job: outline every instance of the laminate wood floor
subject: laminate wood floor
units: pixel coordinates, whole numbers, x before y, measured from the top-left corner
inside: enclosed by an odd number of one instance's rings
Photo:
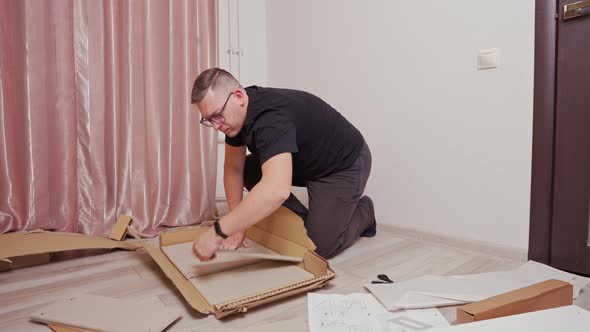
[[[66,260],[44,265],[0,273],[0,331],[49,331],[49,327],[29,321],[29,314],[53,301],[81,293],[89,293],[111,297],[160,302],[167,306],[182,308],[183,317],[166,331],[238,331],[247,327],[254,327],[277,321],[290,320],[307,321],[307,299],[305,294],[296,296],[253,309],[247,313],[218,320],[211,316],[204,316],[192,310],[148,255],[142,251],[131,252],[118,251],[104,254]],[[316,291],[323,293],[348,294],[355,292],[366,292],[362,285],[384,272],[393,280],[403,280],[427,274],[438,274],[442,275],[467,274],[513,269],[525,261],[514,255],[494,255],[492,250],[481,250],[453,245],[444,242],[401,233],[393,228],[379,225],[377,236],[370,239],[362,238],[352,247],[329,262],[338,276],[328,286]],[[590,287],[586,287],[574,304],[590,310]],[[444,316],[451,322],[455,320],[455,307],[440,308]]]

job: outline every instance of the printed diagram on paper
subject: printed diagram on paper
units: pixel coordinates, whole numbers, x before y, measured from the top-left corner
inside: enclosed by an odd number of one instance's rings
[[[336,331],[359,332],[370,332],[379,331],[376,321],[370,316],[387,313],[386,309],[369,294],[333,295],[335,294],[328,295],[309,293],[308,300],[310,331]]]
[[[328,332],[334,331],[357,332],[403,332],[418,331],[437,326],[448,326],[449,324],[437,309],[408,310],[393,313],[388,311],[370,294],[355,293],[348,295],[308,293],[308,304],[309,328],[311,332],[317,331]]]

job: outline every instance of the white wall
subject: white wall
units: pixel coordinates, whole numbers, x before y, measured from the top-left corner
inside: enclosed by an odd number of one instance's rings
[[[256,85],[267,86],[267,61],[266,10],[266,0],[249,0],[245,1],[233,0],[218,0],[218,66],[227,70],[239,80],[243,86]],[[218,133],[218,145],[216,195],[218,201],[225,200],[225,195],[223,183],[223,169],[225,146],[223,133]]]
[[[374,199],[378,222],[477,241],[482,241],[525,251],[528,245],[532,130],[534,23],[534,0],[425,0],[421,1],[287,0],[271,0],[266,3],[266,23],[268,48],[266,73],[269,85],[303,89],[317,94],[339,110],[362,131],[372,150],[373,168],[367,192]],[[481,71],[476,70],[476,57],[478,49],[498,47],[501,53],[499,68]]]

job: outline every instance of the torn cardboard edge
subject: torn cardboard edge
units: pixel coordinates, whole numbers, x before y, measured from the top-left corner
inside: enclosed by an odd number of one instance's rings
[[[174,284],[192,308],[204,314],[214,314],[217,319],[240,312],[245,312],[249,309],[257,306],[323,286],[330,280],[335,277],[335,273],[329,268],[328,262],[314,252],[315,246],[307,236],[307,232],[301,219],[288,209],[281,207],[271,215],[247,230],[246,235],[252,240],[282,255],[302,257],[303,261],[296,266],[313,274],[313,278],[271,289],[266,289],[253,294],[221,303],[210,303],[197,289],[176,267],[161,250],[162,246],[192,241],[210,228],[200,226],[194,228],[170,231],[161,233],[159,247],[155,247],[148,244],[140,238],[139,234],[128,226],[128,232],[137,239],[166,275]]]
[[[464,305],[457,308],[457,323],[460,324],[525,313],[530,312],[564,306],[571,305],[573,296],[573,285],[564,281],[553,279],[545,281],[511,291],[479,301]]]
[[[117,220],[109,236],[110,239],[118,241],[122,241],[125,237],[127,233],[127,229],[130,225],[132,221],[132,217],[127,215],[120,215]]]
[[[50,253],[70,250],[93,249],[114,249],[135,250],[141,247],[137,241],[120,241],[124,238],[124,233],[119,236],[111,234],[116,240],[98,237],[75,233],[57,232],[38,230],[18,232],[4,234],[0,235],[0,271],[8,270],[47,263],[50,261]],[[120,218],[114,226],[114,230],[123,227],[127,228],[132,218]]]

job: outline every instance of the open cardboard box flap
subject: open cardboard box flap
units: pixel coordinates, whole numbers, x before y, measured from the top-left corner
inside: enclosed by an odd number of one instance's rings
[[[316,247],[308,236],[302,220],[288,209],[281,207],[271,215],[247,230],[247,237],[252,240],[282,255],[303,257],[303,261],[297,266],[312,274],[313,278],[271,289],[266,289],[255,294],[222,303],[210,303],[197,289],[177,268],[161,250],[142,241],[134,231],[130,229],[131,235],[135,236],[141,244],[179,290],[188,303],[196,310],[204,314],[214,314],[218,318],[239,312],[244,312],[253,307],[323,286],[331,279],[335,277],[334,273],[329,267],[327,262],[313,251]],[[160,233],[160,246],[169,245],[192,241],[209,228],[200,226],[192,228]],[[228,271],[217,273],[232,273]],[[267,274],[266,278],[273,278]],[[198,283],[198,279],[193,282]]]
[[[0,235],[0,260],[5,262],[7,266],[0,267],[0,270],[33,265],[40,263],[45,263],[49,262],[49,253],[69,250],[92,249],[112,249],[116,248],[130,250],[134,250],[141,247],[137,241],[121,241],[125,233],[120,233],[118,239],[111,233],[111,239],[104,238],[75,233],[57,232],[38,230],[17,232]],[[122,228],[125,229],[131,220],[123,218],[118,220],[113,230]],[[20,264],[15,264],[16,261],[25,262]]]

